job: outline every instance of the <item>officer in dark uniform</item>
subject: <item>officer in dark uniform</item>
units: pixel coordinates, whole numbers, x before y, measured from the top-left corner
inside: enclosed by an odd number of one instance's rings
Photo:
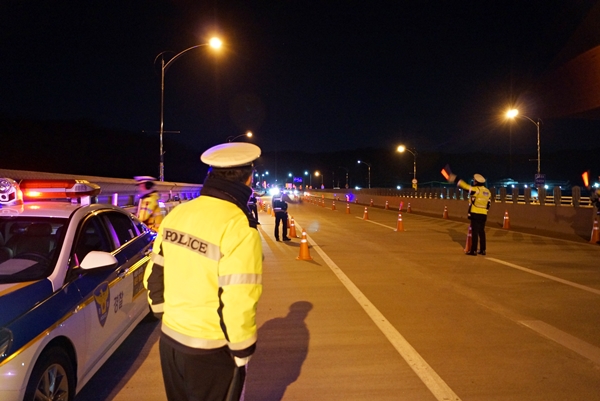
[[[258,212],[257,203],[258,203],[254,190],[248,201],[248,210],[249,208],[251,214],[254,218],[255,219],[257,224],[261,224],[258,221]]]
[[[287,196],[282,191],[272,196],[272,203],[273,209],[275,213],[275,225],[274,234],[276,241],[280,241],[279,230],[280,222],[284,223],[283,224],[283,241],[288,241],[292,240],[287,236],[287,230],[288,212],[287,214],[288,205],[285,199]]]

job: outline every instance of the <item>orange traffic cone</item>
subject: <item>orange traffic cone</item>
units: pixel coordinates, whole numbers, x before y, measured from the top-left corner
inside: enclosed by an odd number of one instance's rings
[[[363,216],[363,220],[369,220],[368,214],[368,210],[367,207],[365,207]]]
[[[300,249],[299,256],[295,259],[300,260],[312,260],[312,258],[310,255],[309,249],[306,232],[304,230],[302,233],[302,237],[300,245]]]
[[[350,214],[350,205],[351,204],[347,203],[346,212],[346,214]]]
[[[395,231],[400,232],[400,231],[404,231],[403,223],[402,218],[402,214],[400,213],[398,214],[397,227]]]
[[[289,237],[292,238],[297,238],[297,235],[295,226],[295,222],[293,218],[293,216],[291,219],[289,233]]]
[[[332,210],[336,210],[335,201],[332,201]]]
[[[370,205],[372,208],[373,204],[373,199],[371,199],[370,201]]]
[[[468,231],[468,233],[465,247],[464,252],[467,253],[471,251],[472,243],[472,228],[473,227],[469,226]]]
[[[590,243],[596,243],[600,242],[600,233],[597,219],[594,219],[593,229],[592,232],[591,236]]]
[[[385,205],[385,209],[388,210],[389,208],[389,201],[386,201]]]
[[[399,212],[402,212],[403,206],[403,202],[400,202],[399,208]]]
[[[448,211],[447,206],[444,206],[443,218],[446,219],[448,219]]]
[[[506,209],[503,219],[503,229],[510,229],[510,222],[508,212]]]
[[[322,196],[321,203],[321,207],[325,207],[325,203],[324,196]]]
[[[407,213],[411,213],[412,212],[411,208],[411,204],[409,202],[407,208]]]

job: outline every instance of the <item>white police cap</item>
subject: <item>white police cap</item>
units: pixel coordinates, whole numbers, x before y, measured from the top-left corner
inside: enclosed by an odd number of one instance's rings
[[[482,175],[478,174],[474,174],[473,179],[475,182],[483,184],[486,180],[485,179]]]
[[[249,165],[261,155],[261,149],[257,146],[253,144],[244,142],[236,142],[232,143],[226,143],[214,146],[204,152],[200,158],[202,162],[210,166],[218,168],[226,168],[239,167]]]
[[[148,182],[152,182],[156,181],[156,178],[151,176],[134,176],[134,180],[139,184],[145,183]]]

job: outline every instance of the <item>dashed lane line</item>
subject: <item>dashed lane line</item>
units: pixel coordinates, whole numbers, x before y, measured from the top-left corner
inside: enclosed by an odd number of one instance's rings
[[[328,256],[318,245],[313,239],[307,236],[308,241],[337,277],[382,332],[411,368],[427,387],[438,401],[462,401],[458,396],[431,367],[410,344],[369,300],[339,267]]]

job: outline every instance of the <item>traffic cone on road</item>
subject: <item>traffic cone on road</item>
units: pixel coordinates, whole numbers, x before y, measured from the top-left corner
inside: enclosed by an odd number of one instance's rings
[[[373,204],[373,199],[371,199],[370,201],[370,205],[372,208]]]
[[[289,237],[292,238],[297,238],[297,235],[295,226],[295,222],[293,218],[292,216],[290,224]]]
[[[448,211],[447,206],[444,206],[443,217],[444,219],[448,219],[449,218],[448,215]]]
[[[335,201],[332,201],[332,210],[336,210]]]
[[[350,214],[350,203],[347,203],[346,212],[346,214]]]
[[[368,214],[368,210],[366,206],[365,207],[363,216],[363,220],[369,220]]]
[[[597,219],[594,219],[594,222],[591,236],[590,243],[596,243],[600,242],[600,233]]]
[[[404,231],[402,216],[402,214],[400,213],[398,214],[397,227],[395,231],[400,232],[400,231]]]
[[[412,212],[411,208],[411,204],[409,202],[407,208],[407,213],[411,213]]]
[[[306,232],[304,230],[302,233],[302,239],[301,239],[299,255],[296,259],[299,260],[312,260],[312,258],[310,255],[309,249]]]
[[[510,222],[508,212],[506,209],[503,219],[503,229],[510,229]]]
[[[471,251],[472,241],[472,228],[473,227],[469,226],[468,231],[468,233],[465,247],[464,252],[467,253]]]
[[[388,210],[389,208],[389,201],[386,201],[385,205],[385,209]]]

